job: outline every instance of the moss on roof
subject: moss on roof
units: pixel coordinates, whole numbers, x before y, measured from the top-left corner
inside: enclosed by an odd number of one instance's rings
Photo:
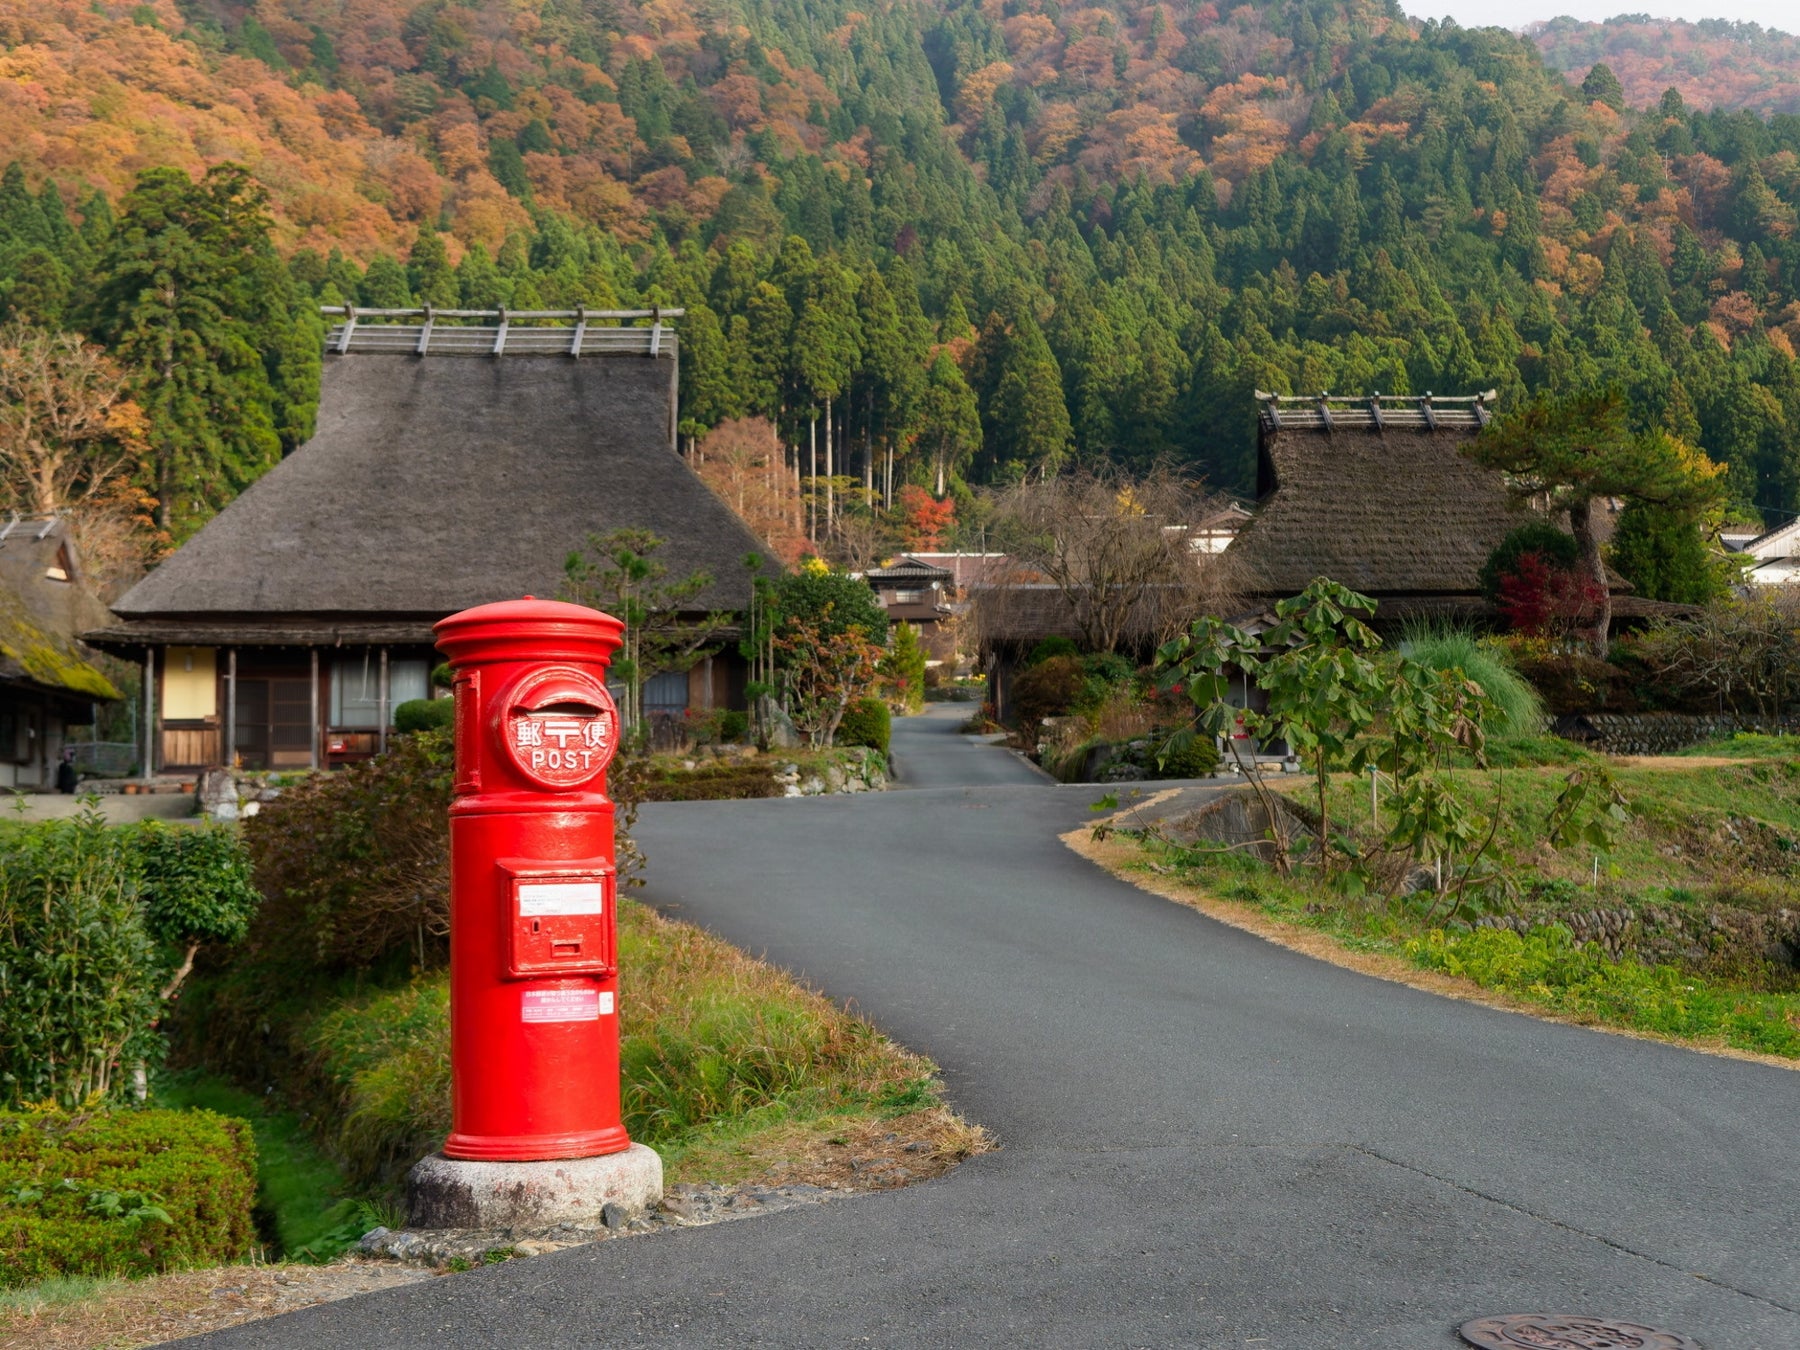
[[[0,679],[20,680],[90,698],[116,700],[122,695],[97,667],[80,657],[71,639],[51,635],[32,620],[14,589],[0,583]]]

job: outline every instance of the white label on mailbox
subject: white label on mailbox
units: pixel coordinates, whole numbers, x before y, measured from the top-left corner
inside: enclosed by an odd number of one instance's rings
[[[603,886],[599,880],[563,882],[520,882],[518,890],[521,917],[537,917],[575,915],[599,915],[603,913]]]
[[[609,1015],[615,1012],[614,995],[613,991],[604,991],[599,994],[599,1012],[604,1015]]]
[[[557,1023],[595,1021],[601,1016],[600,995],[591,988],[545,989],[523,991],[521,1013],[523,1023]],[[604,996],[610,1001],[611,993]]]

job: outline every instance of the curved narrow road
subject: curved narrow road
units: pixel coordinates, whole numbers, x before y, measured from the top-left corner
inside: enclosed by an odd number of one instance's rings
[[[935,1183],[745,1222],[601,1244],[298,1313],[205,1338],[218,1346],[1039,1346],[1254,1346],[1266,1350],[1458,1347],[1455,1326],[1478,1314],[1596,1311],[1685,1332],[1710,1350],[1795,1350],[1800,1344],[1799,1074],[1462,1005],[1304,959],[1110,879],[1064,849],[1055,836],[1087,817],[1095,788],[1048,786],[1004,750],[963,740],[945,712],[896,725],[903,791],[873,796],[656,806],[642,813],[652,901],[798,971],[943,1065],[957,1106],[995,1131],[1004,1147]]]

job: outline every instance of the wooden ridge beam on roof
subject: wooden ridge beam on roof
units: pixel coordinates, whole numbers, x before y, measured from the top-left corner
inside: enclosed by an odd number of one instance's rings
[[[1259,416],[1267,432],[1306,428],[1330,432],[1359,427],[1380,432],[1410,428],[1431,431],[1453,428],[1484,428],[1492,421],[1492,403],[1498,398],[1495,389],[1472,395],[1438,396],[1430,392],[1420,395],[1373,394],[1366,396],[1337,396],[1325,391],[1310,395],[1281,395],[1258,389],[1253,396],[1260,405]]]
[[[586,309],[566,310],[510,311],[502,309],[467,310],[435,308],[428,306],[413,308],[368,308],[356,306],[321,305],[321,315],[342,315],[349,319],[360,320],[387,318],[417,318],[434,316],[438,318],[493,318],[505,316],[515,320],[556,319],[576,319],[584,322],[588,319],[664,319],[685,317],[685,310],[681,308],[617,309],[601,310]]]

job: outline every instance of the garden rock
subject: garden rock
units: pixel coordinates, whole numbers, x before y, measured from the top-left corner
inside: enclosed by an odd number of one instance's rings
[[[236,782],[230,770],[223,768],[215,768],[204,771],[199,780],[196,793],[199,814],[214,821],[227,822],[238,820],[240,813],[240,805]]]

